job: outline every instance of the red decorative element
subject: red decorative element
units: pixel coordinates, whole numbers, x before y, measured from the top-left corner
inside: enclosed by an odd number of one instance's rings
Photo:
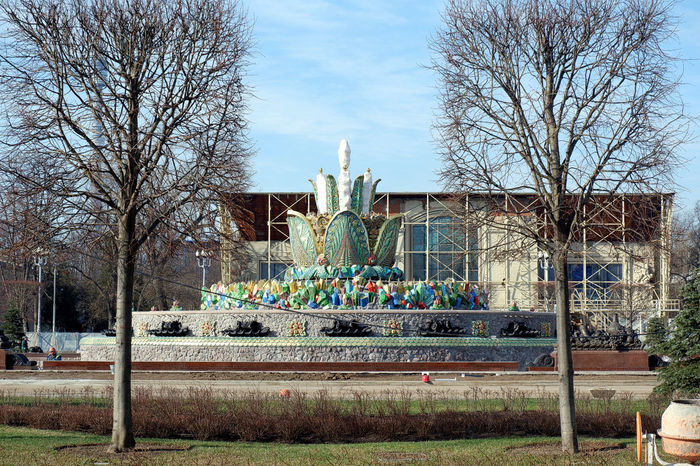
[[[328,264],[328,262],[324,255],[319,255],[316,261],[319,266],[324,266]]]
[[[368,256],[367,261],[367,265],[373,266],[376,265],[377,261],[377,260],[376,256],[372,253]]]

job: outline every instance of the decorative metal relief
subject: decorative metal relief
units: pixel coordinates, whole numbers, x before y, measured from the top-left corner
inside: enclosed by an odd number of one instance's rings
[[[288,322],[287,326],[288,332],[288,336],[295,337],[300,337],[307,336],[307,329],[306,331],[307,322],[303,320],[293,320]]]
[[[472,322],[472,335],[478,337],[489,337],[489,321],[476,320]]]
[[[384,335],[390,337],[399,337],[403,335],[403,323],[395,319],[391,319],[384,321]]]
[[[542,337],[551,337],[552,335],[551,328],[551,324],[548,322],[541,322],[540,325],[540,332]]]

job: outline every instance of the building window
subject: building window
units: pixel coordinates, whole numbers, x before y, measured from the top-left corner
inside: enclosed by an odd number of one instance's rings
[[[478,281],[478,239],[476,229],[465,230],[463,221],[457,218],[445,216],[430,219],[426,235],[426,224],[411,225],[411,247],[407,254],[409,277],[414,280],[437,280],[454,279],[458,281]]]
[[[589,263],[585,266],[579,262],[574,264],[568,263],[568,277],[571,285],[581,296],[584,291],[584,281],[585,283],[585,289],[586,299],[591,300],[605,300],[610,298],[609,288],[615,284],[622,280],[623,269],[621,263]],[[545,280],[545,271],[541,264],[538,260],[538,278],[541,282]],[[554,270],[550,263],[547,277],[550,282],[554,280]]]
[[[270,262],[270,273],[271,279],[278,280],[283,280],[285,272],[288,267],[288,265],[284,263],[274,262]],[[268,261],[261,261],[259,264],[259,277],[262,281],[268,279]]]

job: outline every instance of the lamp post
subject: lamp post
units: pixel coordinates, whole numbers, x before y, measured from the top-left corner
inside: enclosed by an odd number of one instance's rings
[[[57,276],[56,267],[54,264],[53,269],[53,285],[52,308],[52,338],[55,344],[55,332],[56,310],[56,274]]]
[[[198,266],[202,269],[202,288],[206,288],[206,272],[207,268],[211,265],[211,253],[205,250],[197,250],[195,254],[197,259]]]
[[[37,337],[37,344],[40,345],[41,319],[41,294],[42,276],[42,272],[43,266],[45,266],[47,262],[46,251],[40,247],[35,250],[35,254],[33,258],[35,266],[38,267],[38,280],[39,284],[38,289],[37,317],[36,329]]]
[[[548,253],[543,251],[538,251],[538,261],[540,266],[544,271],[544,281],[549,283],[549,276],[550,258]]]
[[[544,286],[542,290],[542,294],[544,301],[545,307],[549,310],[550,295],[549,284],[549,269],[551,262],[550,258],[548,253],[540,250],[537,254],[539,266],[543,269],[544,273]],[[556,303],[553,308],[556,312]]]

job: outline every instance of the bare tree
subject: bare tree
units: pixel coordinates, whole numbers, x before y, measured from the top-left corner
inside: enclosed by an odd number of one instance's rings
[[[615,305],[620,312],[615,314],[623,317],[625,321],[625,326],[630,333],[634,331],[634,324],[653,316],[655,312],[654,300],[655,296],[653,283],[643,282],[619,282],[611,286],[609,290],[609,295],[611,299],[616,301]]]
[[[678,282],[679,287],[693,280],[694,276],[693,271],[700,261],[700,200],[693,208],[686,212],[679,213],[674,219],[672,231],[671,266],[671,274]],[[680,297],[680,289],[675,295]]]
[[[117,248],[116,338],[112,450],[123,451],[134,447],[131,402],[131,314],[137,253],[146,240],[164,222],[195,234],[201,227],[212,229],[221,192],[238,192],[246,189],[249,148],[246,136],[244,70],[248,60],[251,27],[237,0],[177,0],[170,2],[151,0],[14,0],[1,3],[3,39],[1,56],[3,109],[7,115],[2,137],[7,148],[0,161],[0,168],[30,190],[51,192],[59,198],[64,225],[112,234]],[[31,168],[39,164],[46,174],[37,178]]]
[[[59,214],[54,198],[45,193],[40,193],[27,197],[21,195],[12,184],[3,189],[3,195],[0,199],[0,311],[12,302],[19,310],[25,325],[24,331],[29,330],[28,324],[36,325],[36,310],[37,284],[33,259],[38,248],[43,248],[47,253],[52,252],[51,263],[56,264],[56,252],[55,243],[58,238],[56,224]]]
[[[567,270],[567,256],[590,216],[614,194],[671,187],[668,171],[685,130],[672,59],[664,49],[674,25],[669,2],[649,0],[448,0],[443,16],[444,24],[431,43],[437,55],[432,66],[440,77],[441,111],[436,127],[442,151],[442,180],[450,190],[480,193],[486,201],[474,207],[469,220],[504,231],[523,246],[536,247],[550,256],[555,272],[562,449],[567,452],[578,451],[574,407],[573,372],[569,337],[570,311]]]

